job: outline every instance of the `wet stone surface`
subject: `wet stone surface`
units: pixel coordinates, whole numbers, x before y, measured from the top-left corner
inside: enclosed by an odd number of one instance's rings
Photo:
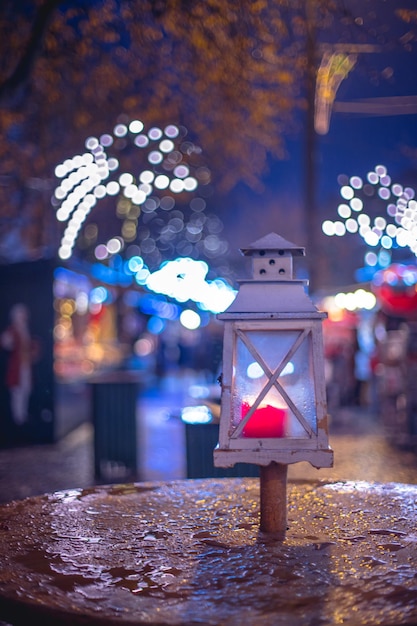
[[[288,492],[288,530],[285,542],[259,532],[259,483],[258,479],[211,479],[122,485],[62,491],[0,506],[0,618],[24,625],[40,615],[43,624],[113,624],[234,625],[364,624],[395,625],[417,623],[417,531],[415,527],[417,486],[360,482],[290,482]]]

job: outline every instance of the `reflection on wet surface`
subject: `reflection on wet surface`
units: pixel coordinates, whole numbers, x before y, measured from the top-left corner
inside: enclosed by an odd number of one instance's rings
[[[414,528],[417,497],[417,486],[358,482],[319,483],[309,482],[290,483],[288,497],[288,532],[284,543],[259,532],[259,481],[255,479],[206,480],[145,483],[71,490],[0,506],[0,548],[4,557],[0,572],[0,594],[6,606],[9,601],[18,602],[29,615],[42,609],[44,623],[54,623],[54,611],[65,611],[71,624],[88,615],[88,624],[130,623],[135,624],[277,625],[322,624],[408,624],[417,622],[417,534]]]

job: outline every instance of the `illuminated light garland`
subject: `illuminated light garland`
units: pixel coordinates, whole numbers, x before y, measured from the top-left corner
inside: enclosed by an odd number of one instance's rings
[[[374,171],[367,172],[366,183],[358,176],[353,176],[348,180],[341,180],[340,194],[344,202],[338,205],[337,212],[340,219],[322,221],[322,231],[327,236],[343,236],[347,233],[358,233],[370,248],[380,248],[379,256],[366,252],[365,257],[365,264],[375,266],[379,260],[383,259],[382,265],[388,265],[391,259],[390,250],[394,247],[408,247],[417,257],[417,203],[415,199],[415,190],[410,187],[403,188],[401,184],[393,182],[384,165],[377,165]],[[379,198],[386,203],[386,217],[378,216],[373,219],[364,211],[364,201],[356,195],[359,190],[366,196],[372,196],[376,192]]]
[[[55,167],[55,176],[61,180],[54,193],[52,203],[56,209],[56,219],[66,225],[58,252],[59,257],[64,260],[71,258],[76,242],[88,216],[99,201],[109,196],[117,198],[116,215],[123,220],[119,239],[122,247],[138,238],[137,220],[141,214],[150,216],[146,228],[151,231],[146,239],[138,242],[144,255],[153,255],[155,266],[163,260],[159,244],[171,245],[171,254],[176,251],[182,253],[181,247],[189,254],[195,249],[199,249],[195,256],[203,255],[214,258],[224,255],[228,249],[227,243],[210,230],[210,220],[206,220],[200,229],[199,236],[192,239],[189,235],[195,228],[197,215],[205,210],[205,201],[194,194],[200,185],[207,185],[211,178],[210,170],[200,164],[194,165],[194,156],[201,154],[201,149],[190,141],[183,143],[186,129],[170,124],[163,129],[156,127],[147,130],[141,120],[133,120],[128,123],[117,123],[112,132],[103,134],[99,137],[88,137],[85,142],[86,153],[69,158]],[[125,147],[134,147],[141,151],[145,166],[136,178],[129,172],[120,172],[120,162],[116,151],[122,152]],[[152,221],[152,213],[160,208],[165,213],[171,211],[178,202],[183,202],[183,193],[191,196],[189,218],[185,218],[183,213],[177,211],[175,227],[170,221],[170,217]],[[116,237],[112,237],[108,242],[102,241],[97,243],[95,255],[101,262],[119,252],[118,246],[109,245]]]
[[[203,261],[197,261],[186,257],[176,259],[163,264],[159,270],[148,274],[145,281],[147,288],[156,293],[163,294],[183,303],[190,301],[196,302],[201,309],[215,313],[223,312],[235,299],[236,293],[229,284],[222,279],[216,279],[212,281],[206,281],[206,276],[210,267]],[[138,279],[142,282],[142,273]],[[138,271],[143,272],[143,267]]]
[[[316,83],[315,106],[315,129],[317,133],[324,135],[328,133],[332,106],[336,96],[336,93],[342,81],[345,79],[356,64],[357,58],[355,54],[333,53],[325,52],[317,73]]]
[[[190,301],[195,303],[202,312],[215,314],[223,312],[235,299],[237,292],[226,279],[218,278],[207,280],[209,267],[206,262],[184,257],[179,257],[173,260],[164,262],[157,271],[151,272],[145,263],[143,258],[139,256],[135,256],[123,261],[120,257],[120,263],[115,270],[99,263],[92,266],[92,274],[96,279],[115,284],[121,284],[130,285],[133,281],[153,292],[170,298],[183,305]],[[104,259],[108,256],[107,247],[103,245],[101,251]],[[121,243],[115,238],[110,244],[117,248]],[[163,305],[168,308],[169,303]]]

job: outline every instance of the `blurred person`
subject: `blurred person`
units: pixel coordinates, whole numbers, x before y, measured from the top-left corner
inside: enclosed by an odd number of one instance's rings
[[[0,336],[0,345],[9,353],[7,365],[5,382],[10,394],[10,405],[13,422],[20,427],[28,420],[29,401],[32,390],[32,365],[35,354],[35,343],[32,339],[29,328],[29,312],[27,306],[21,303],[17,303],[10,309],[10,324]]]

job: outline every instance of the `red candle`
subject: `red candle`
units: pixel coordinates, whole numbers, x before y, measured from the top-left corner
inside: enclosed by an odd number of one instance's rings
[[[285,427],[287,415],[287,408],[276,407],[268,404],[255,410],[244,427],[242,435],[249,438],[281,438],[285,436]],[[241,411],[243,419],[251,407],[248,402],[243,402]]]

